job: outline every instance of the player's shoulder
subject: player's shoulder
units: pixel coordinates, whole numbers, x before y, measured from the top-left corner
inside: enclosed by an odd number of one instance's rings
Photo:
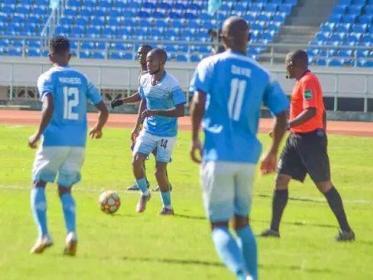
[[[166,72],[165,81],[164,81],[166,85],[173,88],[174,87],[179,86],[179,82],[177,78],[173,75],[168,72]]]
[[[315,84],[319,83],[319,81],[317,77],[314,73],[309,70],[308,70],[306,74],[301,78],[300,82],[303,84]]]

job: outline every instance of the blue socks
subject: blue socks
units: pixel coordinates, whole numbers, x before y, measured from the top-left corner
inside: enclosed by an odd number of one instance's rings
[[[160,191],[161,197],[164,207],[169,209],[173,208],[171,206],[171,198],[170,191],[168,191],[164,192]]]
[[[241,251],[234,237],[232,236],[227,227],[217,227],[212,230],[212,238],[216,249],[218,254],[224,263],[231,271],[235,273],[237,279],[245,279],[246,271],[245,265],[245,261]]]
[[[249,225],[246,226],[236,231],[237,234],[238,244],[243,254],[246,265],[246,268],[249,273],[253,278],[254,279],[258,279],[257,264],[257,251],[256,240],[254,235]]]
[[[65,223],[66,228],[68,233],[72,232],[76,233],[76,221],[75,206],[75,202],[71,194],[72,193],[65,193],[60,197],[61,201],[64,215]]]
[[[140,178],[142,179],[137,179],[136,182],[137,185],[140,190],[141,190],[142,194],[147,194],[148,192],[148,184],[146,178]]]
[[[45,193],[45,188],[43,187],[34,187],[31,191],[31,207],[34,218],[39,230],[39,238],[48,234],[47,224],[46,209],[47,209]]]

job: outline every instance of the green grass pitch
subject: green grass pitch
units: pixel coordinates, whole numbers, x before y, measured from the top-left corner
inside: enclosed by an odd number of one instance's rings
[[[174,187],[172,195],[176,217],[160,217],[158,213],[161,207],[159,195],[154,193],[145,214],[136,214],[135,210],[138,194],[123,191],[134,181],[131,172],[131,153],[129,149],[129,129],[106,129],[102,140],[88,142],[86,161],[82,172],[84,180],[75,187],[74,194],[77,202],[79,246],[77,257],[62,257],[65,233],[61,208],[54,184],[48,186],[48,222],[55,244],[40,257],[28,254],[37,234],[30,210],[29,195],[31,167],[35,152],[26,146],[27,137],[33,132],[33,127],[11,126],[0,126],[0,279],[200,279],[234,279],[231,273],[220,263],[210,240],[209,227],[203,213],[197,166],[190,161],[188,153],[190,135],[187,131],[180,133],[169,170],[170,178]],[[331,160],[333,180],[344,199],[346,211],[357,236],[357,242],[342,244],[333,241],[337,231],[337,224],[323,197],[308,179],[304,184],[293,183],[290,190],[290,199],[283,218],[280,240],[258,238],[260,279],[373,279],[373,155],[372,138],[329,136],[329,152]],[[269,217],[274,176],[264,177],[258,175],[255,182],[255,191],[252,215],[252,227],[257,234],[268,226]],[[123,204],[116,215],[111,216],[100,212],[97,202],[99,192],[108,189],[118,190]],[[147,163],[148,177],[154,187],[154,161],[152,157]],[[264,145],[268,144],[268,136],[261,135]]]

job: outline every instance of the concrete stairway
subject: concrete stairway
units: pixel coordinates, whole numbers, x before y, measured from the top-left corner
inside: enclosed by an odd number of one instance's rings
[[[300,48],[305,49],[312,38],[319,29],[320,24],[326,21],[335,5],[340,1],[337,0],[298,0],[297,6],[293,8],[292,14],[288,18],[285,24],[282,26],[280,31],[274,41],[275,44],[286,44],[286,46],[276,47],[273,50],[273,63],[283,63],[286,55],[289,52]],[[261,55],[259,61],[270,61],[271,55],[271,49]]]

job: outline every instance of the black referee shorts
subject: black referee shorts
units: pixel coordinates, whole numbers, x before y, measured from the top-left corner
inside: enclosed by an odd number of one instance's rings
[[[278,173],[288,175],[294,179],[303,182],[307,174],[309,174],[312,180],[316,183],[330,180],[330,169],[329,158],[327,152],[327,137],[325,132],[322,128],[308,133],[291,133],[288,138],[284,149],[282,152],[279,162],[278,169]]]

